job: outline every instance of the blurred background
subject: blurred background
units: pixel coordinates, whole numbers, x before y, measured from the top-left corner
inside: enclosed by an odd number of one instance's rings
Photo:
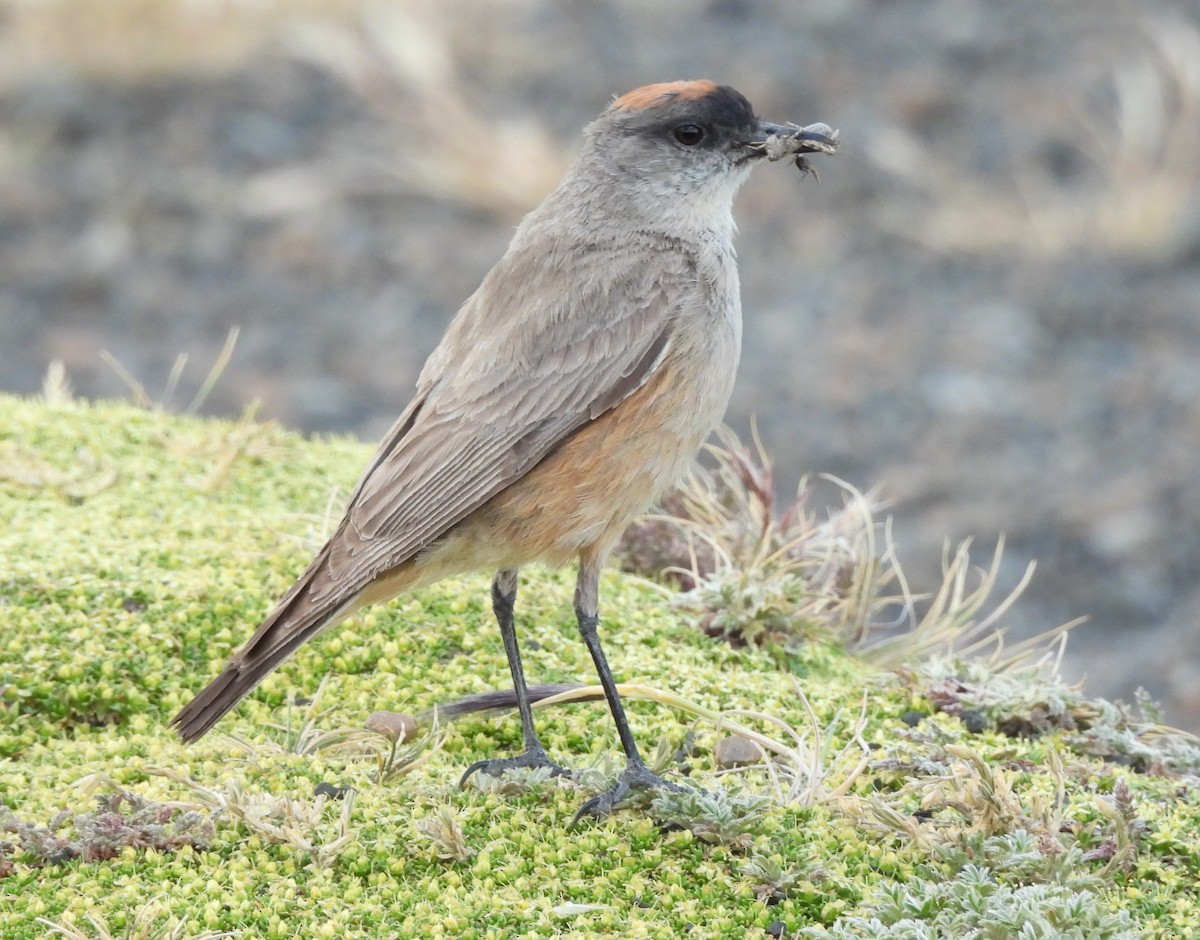
[[[1178,725],[1200,731],[1200,12],[1194,0],[810,0],[393,0],[0,0],[0,390],[37,393],[50,362],[61,360],[78,395],[128,396],[104,349],[156,396],[185,409],[235,325],[241,338],[204,411],[233,416],[260,399],[260,414],[304,430],[378,438],[407,401],[418,369],[452,314],[503,251],[516,221],[558,182],[586,123],[615,95],[647,82],[709,77],[735,85],[769,118],[840,127],[845,153],[818,162],[819,185],[782,163],[759,169],[738,200],[746,350],[729,422],[744,435],[754,414],[784,493],[805,473],[830,472],[891,499],[900,553],[915,589],[935,584],[944,540],[975,536],[981,563],[1001,533],[1008,537],[1002,580],[1011,587],[1032,558],[1039,570],[1014,615],[1031,632],[1087,614],[1069,647],[1065,670],[1097,694],[1127,698],[1144,685]],[[171,377],[178,353],[191,357],[181,376]]]

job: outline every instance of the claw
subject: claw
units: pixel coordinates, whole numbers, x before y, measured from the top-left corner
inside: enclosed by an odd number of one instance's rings
[[[569,779],[573,777],[573,772],[559,765],[550,759],[543,749],[528,749],[518,756],[508,758],[486,759],[475,762],[464,773],[459,782],[459,789],[463,788],[471,776],[480,771],[494,777],[500,777],[509,769],[545,767],[549,768],[553,777],[563,776]]]
[[[570,825],[573,829],[584,817],[592,817],[598,820],[603,819],[640,791],[680,791],[685,789],[677,784],[664,780],[651,772],[644,764],[629,764],[614,785],[609,789],[585,802],[576,813]]]

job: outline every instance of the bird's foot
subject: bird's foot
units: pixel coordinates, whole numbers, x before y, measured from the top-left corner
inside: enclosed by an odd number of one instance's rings
[[[550,759],[542,747],[528,748],[520,755],[508,758],[487,759],[478,761],[467,768],[459,782],[459,788],[464,787],[469,779],[478,771],[493,777],[502,777],[506,771],[519,768],[548,768],[552,777],[565,777],[570,780],[573,776],[573,772],[561,766]]]
[[[575,827],[584,817],[592,817],[599,820],[605,818],[635,795],[647,791],[680,791],[685,789],[677,784],[664,780],[649,770],[643,763],[630,763],[613,786],[584,803],[570,824]]]

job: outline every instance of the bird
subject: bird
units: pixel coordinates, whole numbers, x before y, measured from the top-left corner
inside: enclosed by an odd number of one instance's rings
[[[756,163],[788,154],[834,151],[837,135],[824,125],[781,125],[761,119],[741,92],[709,79],[649,84],[616,98],[584,129],[581,147],[559,186],[520,222],[504,254],[459,310],[419,374],[414,397],[381,442],[351,494],[345,515],[325,545],[222,671],[171,720],[183,741],[196,741],[304,642],[362,608],[461,572],[492,570],[491,601],[507,657],[524,740],[521,754],[478,761],[466,770],[460,784],[479,771],[496,777],[516,767],[546,767],[554,775],[570,773],[549,757],[536,732],[514,622],[519,569],[527,564],[578,565],[573,604],[579,631],[594,664],[625,756],[625,768],[612,787],[587,801],[576,816],[605,817],[640,791],[675,788],[649,770],[637,747],[599,636],[599,580],[603,563],[630,522],[680,478],[726,410],[739,360],[742,325],[732,210],[734,196]]]

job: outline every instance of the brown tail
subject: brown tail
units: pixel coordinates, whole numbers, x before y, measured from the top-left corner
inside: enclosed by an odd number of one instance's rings
[[[439,721],[453,721],[471,714],[488,711],[516,709],[517,705],[515,690],[508,688],[478,693],[447,703],[440,704],[418,716],[418,721],[427,724],[436,716]],[[548,698],[584,687],[576,683],[530,685],[527,689],[531,705]],[[578,697],[575,701],[603,701],[604,695],[598,694]]]
[[[270,614],[243,648],[230,660],[225,669],[171,720],[185,743],[197,740],[300,646],[324,627],[348,613],[352,605],[343,592],[325,592],[321,600],[314,600],[310,587],[328,577],[325,568],[325,552],[322,552]]]

